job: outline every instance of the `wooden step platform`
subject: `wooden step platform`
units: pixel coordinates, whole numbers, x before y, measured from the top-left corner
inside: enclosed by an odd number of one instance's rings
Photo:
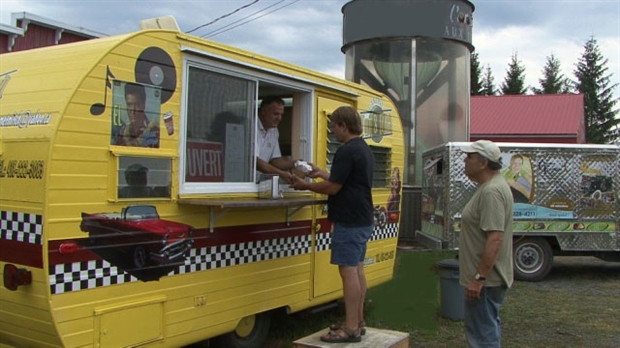
[[[320,337],[330,329],[327,328],[295,341],[293,343],[293,348],[321,348],[325,347],[354,348],[409,348],[409,333],[366,327],[366,335],[362,336],[362,341],[357,343],[328,343],[320,341]]]

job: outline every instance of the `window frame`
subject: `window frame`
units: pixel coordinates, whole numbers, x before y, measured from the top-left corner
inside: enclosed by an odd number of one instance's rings
[[[175,160],[178,158],[165,152],[161,153],[145,154],[144,152],[136,151],[110,151],[113,159],[110,168],[114,173],[110,176],[110,184],[114,189],[109,198],[110,201],[117,202],[155,200],[160,200],[170,201],[173,196],[173,187]],[[168,161],[170,166],[168,174],[170,180],[168,190],[168,196],[123,197],[121,197],[119,193],[122,188],[119,175],[121,175],[121,158],[135,158],[137,162],[144,160],[163,160]],[[150,188],[161,187],[154,185],[149,185]],[[151,167],[149,170],[153,170]]]
[[[255,178],[256,157],[252,155],[251,172],[251,181],[245,182],[202,182],[198,183],[185,181],[188,111],[189,83],[189,73],[191,68],[200,69],[250,81],[255,83],[255,89],[251,125],[250,153],[255,154],[256,134],[258,122],[258,105],[260,98],[261,84],[272,86],[285,90],[294,98],[291,135],[299,134],[300,143],[297,150],[299,158],[308,159],[313,158],[314,144],[314,108],[315,90],[314,85],[306,83],[292,76],[276,74],[266,69],[262,70],[257,67],[252,69],[238,65],[233,62],[223,61],[192,54],[186,54],[183,60],[182,90],[180,114],[178,174],[179,188],[179,194],[184,195],[198,194],[259,193],[259,188]],[[286,192],[285,186],[280,187]]]

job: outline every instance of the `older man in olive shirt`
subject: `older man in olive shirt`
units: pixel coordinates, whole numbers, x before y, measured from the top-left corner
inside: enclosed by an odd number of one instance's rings
[[[512,241],[513,199],[509,185],[499,171],[501,167],[501,153],[497,145],[487,140],[480,140],[460,149],[466,154],[465,163],[466,175],[479,186],[464,208],[462,214],[459,247],[460,282],[465,288],[466,293],[465,318],[466,337],[470,347],[501,347],[501,322],[499,318],[499,311],[503,303],[507,289],[513,284]]]

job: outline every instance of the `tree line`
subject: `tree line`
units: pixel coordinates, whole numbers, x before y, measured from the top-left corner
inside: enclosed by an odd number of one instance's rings
[[[546,64],[542,72],[542,76],[539,80],[540,87],[525,86],[525,67],[519,59],[517,53],[513,54],[511,61],[508,66],[504,80],[497,88],[489,64],[483,69],[477,52],[471,55],[470,64],[471,71],[470,80],[471,95],[491,96],[496,95],[521,95],[530,93],[537,94],[551,94],[580,93],[584,95],[586,136],[589,143],[608,144],[616,143],[620,145],[620,120],[617,116],[619,111],[615,107],[618,101],[613,96],[613,91],[619,84],[611,84],[611,75],[607,67],[608,59],[604,58],[594,37],[590,37],[583,46],[584,50],[579,58],[574,71],[575,80],[564,76],[560,71],[561,65],[559,60],[552,54],[547,57]]]

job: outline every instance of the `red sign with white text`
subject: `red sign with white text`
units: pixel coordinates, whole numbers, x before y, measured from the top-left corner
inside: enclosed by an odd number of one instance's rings
[[[224,163],[223,144],[219,143],[202,141],[187,141],[186,173],[185,182],[224,182]]]

